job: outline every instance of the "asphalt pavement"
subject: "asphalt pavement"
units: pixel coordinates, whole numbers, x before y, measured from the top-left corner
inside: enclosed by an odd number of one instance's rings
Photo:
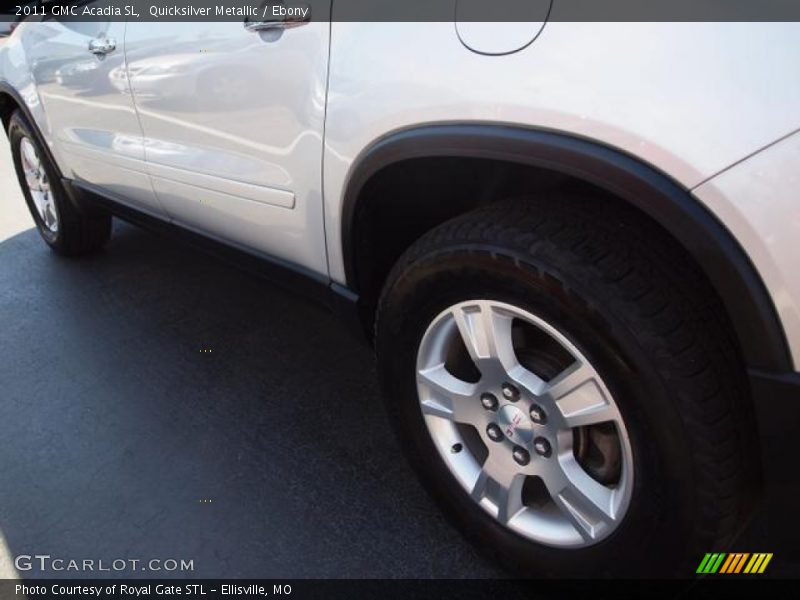
[[[444,519],[410,471],[393,436],[377,389],[371,352],[322,309],[196,250],[115,221],[113,240],[102,255],[80,260],[62,259],[51,252],[40,239],[21,197],[4,136],[0,148],[0,577],[14,575],[14,556],[44,554],[63,559],[124,560],[193,560],[193,571],[156,572],[126,569],[119,575],[215,577],[490,577],[502,574],[478,555]],[[23,569],[19,576],[95,576],[101,573]]]

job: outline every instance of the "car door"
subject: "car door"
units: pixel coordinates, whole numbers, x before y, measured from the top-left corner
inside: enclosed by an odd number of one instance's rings
[[[322,211],[321,168],[330,23],[314,21],[285,28],[280,24],[259,28],[241,21],[208,23],[129,23],[126,38],[129,76],[145,138],[145,153],[154,191],[174,222],[257,253],[279,258],[320,273],[327,273]]]
[[[144,160],[144,140],[127,81],[123,44],[126,24],[122,22],[79,22],[47,17],[25,29],[22,43],[37,87],[38,95],[48,119],[52,140],[65,176],[100,190],[143,211],[166,218],[154,195]],[[75,2],[83,6],[94,2]]]

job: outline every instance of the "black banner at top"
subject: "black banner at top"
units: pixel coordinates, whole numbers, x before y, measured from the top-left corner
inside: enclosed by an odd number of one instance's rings
[[[513,21],[626,22],[769,21],[800,21],[800,1],[796,0],[304,0],[26,0],[5,0],[0,20],[37,20],[58,19],[88,21],[187,21],[191,22],[294,19],[298,20],[366,22]]]

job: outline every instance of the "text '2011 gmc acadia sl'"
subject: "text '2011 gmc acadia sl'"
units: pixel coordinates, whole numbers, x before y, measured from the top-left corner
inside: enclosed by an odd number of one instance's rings
[[[375,346],[388,412],[413,466],[444,510],[479,547],[526,575],[682,574],[702,553],[728,548],[749,516],[772,491],[796,485],[800,374],[800,25],[791,23],[420,23],[299,21],[194,23],[74,21],[44,18],[22,23],[0,50],[0,110],[26,201],[43,240],[59,255],[78,256],[100,250],[111,238],[112,215],[203,241],[230,256],[244,257],[271,277],[298,285],[353,322]]]

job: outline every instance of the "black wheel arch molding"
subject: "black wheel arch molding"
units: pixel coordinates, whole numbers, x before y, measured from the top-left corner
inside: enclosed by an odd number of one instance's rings
[[[367,182],[384,168],[400,161],[417,158],[446,157],[484,158],[543,168],[584,180],[630,203],[657,221],[692,255],[718,292],[729,314],[748,367],[762,372],[785,373],[794,371],[791,354],[781,322],[767,288],[746,252],[724,225],[688,190],[659,170],[622,151],[594,141],[559,132],[506,125],[476,123],[454,124],[423,125],[397,131],[377,140],[358,156],[347,178],[342,206],[342,243],[347,286],[335,285],[336,296],[346,304],[354,303],[358,293],[354,251],[354,219],[360,194]],[[52,164],[57,164],[26,104],[15,89],[5,81],[0,81],[0,93],[8,94],[27,118]],[[91,203],[86,202],[68,186],[70,200],[81,210],[92,210]]]
[[[379,139],[361,153],[349,172],[343,197],[341,230],[345,271],[348,286],[359,295],[355,250],[357,208],[361,192],[372,177],[386,167],[401,161],[422,158],[473,158],[497,160],[546,169],[590,183],[628,202],[658,222],[693,256],[720,296],[729,315],[748,367],[763,371],[784,373],[794,371],[790,349],[775,306],[767,288],[746,252],[724,224],[684,187],[656,168],[622,151],[598,142],[560,132],[507,125],[472,123],[457,124],[447,123],[426,125],[400,130]]]
[[[58,169],[58,165],[53,156],[50,148],[43,137],[38,125],[31,112],[27,104],[13,86],[4,80],[0,80],[0,95],[7,94],[13,101],[16,106],[10,107],[12,113],[14,109],[19,109],[23,114],[30,125],[35,136],[52,164]],[[8,125],[7,121],[4,117],[3,124],[4,128]],[[0,99],[0,109],[5,109],[6,107],[2,105],[2,99]]]
[[[15,110],[20,110],[29,124],[32,131],[40,147],[53,167],[58,173],[64,184],[64,189],[67,199],[80,214],[97,214],[97,208],[83,198],[69,180],[65,179],[50,147],[47,143],[27,104],[14,87],[7,82],[0,80],[0,94],[7,94],[12,100],[15,105],[8,107],[2,106],[2,99],[0,99],[0,109],[10,108],[9,115]],[[2,126],[6,127],[8,123],[4,115]]]

